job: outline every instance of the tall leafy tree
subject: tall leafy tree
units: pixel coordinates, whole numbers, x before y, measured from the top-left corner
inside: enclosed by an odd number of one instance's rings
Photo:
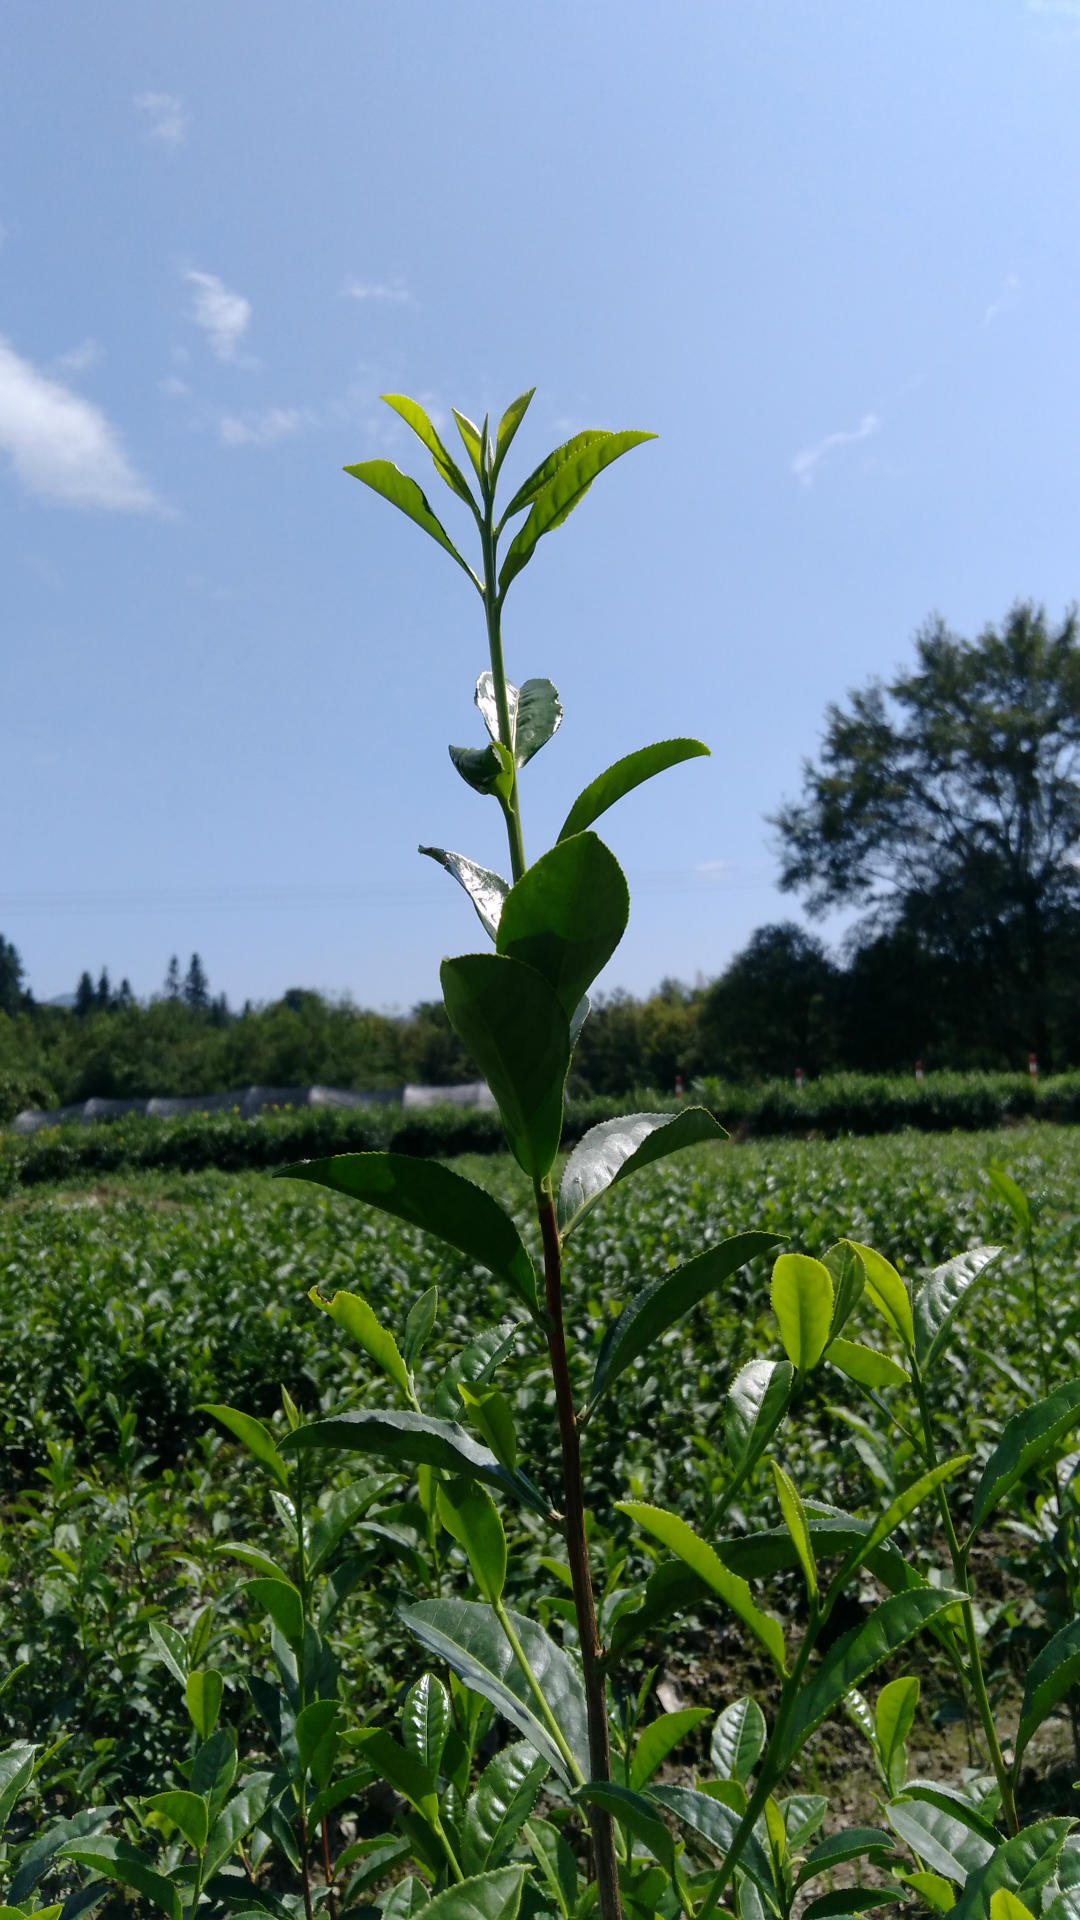
[[[20,956],[13,943],[0,934],[0,1011],[10,1014],[17,1012],[23,1004],[23,968]]]
[[[761,927],[704,995],[698,1019],[698,1044],[706,1070],[731,1079],[790,1074],[798,1067],[814,1073],[834,1063],[832,1030],[837,972],[820,942],[791,922]]]
[[[188,1007],[197,1012],[207,1011],[210,999],[208,979],[201,959],[197,952],[192,954],[183,987],[183,997]]]
[[[864,938],[901,934],[938,965],[971,1028],[993,1028],[1005,1052],[1029,1045],[1048,1055],[1065,954],[1071,950],[1080,913],[1080,652],[1075,610],[1053,627],[1040,606],[1018,602],[999,629],[988,625],[975,641],[961,638],[935,618],[916,635],[916,666],[884,686],[877,680],[850,695],[848,707],[830,706],[819,760],[805,763],[802,799],[784,806],[774,818],[781,842],[781,886],[801,894],[811,913],[851,904],[865,908]]]

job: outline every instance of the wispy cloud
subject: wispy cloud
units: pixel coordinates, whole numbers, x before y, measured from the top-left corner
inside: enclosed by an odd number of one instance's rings
[[[68,505],[124,512],[148,512],[159,507],[152,490],[132,466],[115,429],[99,408],[34,367],[0,336],[0,448],[9,455],[16,476],[28,493]]]
[[[213,350],[220,360],[235,360],[239,342],[249,326],[252,316],[252,307],[247,299],[227,288],[218,276],[190,269],[185,277],[195,290],[192,314],[194,321],[207,335]]]
[[[404,304],[413,304],[413,296],[401,278],[396,276],[389,281],[366,281],[353,277],[348,278],[342,291],[345,296],[360,301],[386,302]]]
[[[1019,295],[1021,284],[1019,277],[1014,273],[1008,273],[995,299],[989,303],[984,312],[984,326],[989,326],[1000,313],[1014,305]],[[1080,5],[1078,5],[1078,18],[1080,18]]]
[[[148,138],[175,149],[183,143],[188,132],[189,119],[178,96],[162,92],[145,92],[135,96],[133,104],[144,121]]]
[[[1080,0],[1026,0],[1027,10],[1033,13],[1074,19],[1080,22]]]
[[[220,437],[225,444],[232,446],[247,445],[264,446],[299,432],[312,423],[312,416],[304,410],[273,407],[261,413],[242,416],[224,416],[220,422]]]
[[[881,422],[876,415],[868,413],[863,415],[856,429],[832,432],[817,443],[796,453],[791,460],[791,471],[805,489],[811,487],[821,461],[837,450],[858,443],[880,432]]]
[[[95,340],[88,338],[78,346],[57,356],[55,364],[58,369],[65,372],[76,373],[86,371],[102,359],[102,350]]]

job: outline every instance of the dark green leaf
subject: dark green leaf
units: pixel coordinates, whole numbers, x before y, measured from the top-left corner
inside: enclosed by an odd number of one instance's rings
[[[560,843],[533,863],[506,896],[499,924],[497,944],[499,954],[532,967],[556,992],[568,1023],[585,992],[617,948],[627,923],[630,902],[626,882],[616,859],[596,836],[588,832]]]
[[[923,1282],[914,1300],[913,1311],[916,1357],[924,1377],[928,1377],[948,1341],[956,1313],[974,1284],[1001,1252],[1001,1247],[982,1246],[961,1254],[933,1270]]]
[[[675,1848],[674,1837],[657,1813],[652,1802],[631,1789],[611,1781],[588,1782],[574,1794],[574,1800],[597,1807],[611,1815],[637,1841],[653,1854],[673,1877],[675,1870]]]
[[[511,751],[496,740],[484,748],[447,747],[454,768],[469,787],[483,796],[495,796],[504,801],[508,800],[513,785],[514,765]]]
[[[766,1650],[781,1673],[786,1669],[783,1630],[774,1616],[763,1613],[754,1603],[748,1584],[726,1567],[714,1550],[679,1516],[647,1503],[615,1502],[617,1509],[684,1561],[705,1585],[718,1594]]]
[[[350,1744],[359,1756],[374,1768],[393,1789],[404,1797],[430,1825],[438,1820],[437,1774],[435,1769],[426,1765],[415,1753],[401,1744],[384,1728],[363,1728],[350,1735]]]
[[[283,1490],[288,1490],[288,1472],[276,1445],[264,1425],[250,1415],[222,1404],[200,1403],[196,1410],[209,1413],[228,1429],[271,1474]]]
[[[1080,1379],[1073,1379],[1046,1398],[1012,1416],[1004,1427],[1000,1441],[987,1462],[974,1495],[971,1530],[972,1535],[1014,1484],[1080,1420]]]
[[[1074,1823],[1066,1818],[1037,1821],[1000,1845],[988,1861],[968,1877],[953,1912],[956,1920],[973,1920],[987,1911],[992,1893],[1004,1886],[1034,1911],[1040,1903],[1037,1896],[1054,1874],[1067,1836]]]
[[[558,1201],[558,1220],[561,1232],[568,1233],[607,1189],[627,1177],[685,1147],[727,1139],[726,1132],[703,1107],[690,1107],[676,1114],[646,1113],[617,1117],[591,1128],[569,1155],[561,1182]]]
[[[436,470],[446,483],[465,503],[475,507],[473,496],[467,483],[445,447],[427,414],[415,401],[403,395],[385,394],[380,397],[408,424],[431,453]]]
[[[545,1722],[539,1718],[533,1694],[492,1608],[484,1603],[434,1599],[400,1611],[402,1622],[431,1654],[447,1663],[469,1687],[491,1701],[547,1761],[566,1786],[572,1786],[565,1761]],[[583,1776],[590,1770],[584,1688],[579,1667],[538,1625],[510,1611],[509,1618],[550,1709]]]
[[[85,1835],[60,1847],[56,1857],[71,1859],[135,1891],[170,1916],[170,1920],[181,1920],[181,1901],[176,1886],[157,1871],[150,1856],[135,1848],[125,1839],[98,1833]]]
[[[357,478],[397,507],[433,538],[463,569],[477,585],[476,576],[459,553],[435,515],[419,485],[388,460],[377,459],[345,466],[344,471]]]
[[[435,1160],[394,1153],[357,1152],[297,1164],[284,1169],[278,1176],[301,1179],[325,1186],[423,1228],[483,1266],[510,1286],[534,1315],[538,1314],[535,1271],[514,1222],[484,1189]]]
[[[740,1537],[717,1540],[716,1549],[726,1564],[747,1579],[760,1579],[797,1563],[793,1544],[786,1528],[760,1529]],[[808,1506],[808,1527],[818,1559],[832,1558],[861,1544],[870,1532],[870,1523],[835,1509],[823,1508],[820,1502]],[[926,1583],[891,1542],[884,1541],[867,1556],[867,1566],[892,1593],[924,1588]]]
[[[533,497],[530,514],[508,549],[499,574],[499,597],[501,601],[512,581],[530,560],[540,538],[561,525],[584,496],[599,473],[616,459],[634,447],[657,436],[646,431],[606,432],[560,463],[547,481]]]
[[[728,1706],[718,1717],[710,1742],[710,1760],[720,1778],[734,1780],[744,1786],[757,1764],[766,1744],[767,1732],[764,1716],[758,1702],[750,1696],[743,1696]]]
[[[291,1582],[260,1578],[245,1583],[244,1590],[259,1607],[267,1613],[290,1646],[295,1649],[303,1643],[304,1635],[303,1607],[300,1593]]]
[[[14,1806],[33,1776],[37,1745],[16,1740],[0,1753],[0,1834],[2,1834]]]
[[[939,1463],[903,1489],[873,1524],[862,1542],[852,1546],[834,1577],[826,1599],[827,1613],[851,1576],[918,1506],[925,1499],[969,1461],[970,1455],[961,1454]]]
[[[412,1367],[419,1356],[434,1326],[438,1307],[438,1289],[432,1285],[413,1303],[406,1320],[402,1350],[407,1366]]]
[[[701,1721],[709,1717],[709,1708],[689,1708],[664,1713],[643,1729],[637,1740],[632,1761],[629,1785],[636,1792],[644,1788],[667,1757]]]
[[[505,1867],[471,1877],[461,1883],[452,1885],[433,1897],[424,1909],[425,1920],[516,1920],[521,1898],[524,1869],[520,1867]]]
[[[605,1335],[598,1357],[589,1398],[590,1409],[636,1357],[654,1346],[664,1333],[748,1260],[776,1245],[780,1236],[751,1230],[708,1248],[688,1262],[645,1287],[633,1297]]]
[[[439,1518],[445,1528],[466,1551],[473,1577],[483,1598],[494,1605],[501,1599],[506,1577],[507,1561],[506,1539],[499,1514],[487,1490],[473,1482],[458,1480],[450,1483],[440,1483],[437,1489],[437,1507]]]
[[[336,1699],[316,1699],[309,1702],[297,1716],[295,1731],[298,1758],[302,1770],[310,1773],[317,1788],[324,1788],[328,1783],[337,1749],[339,1729],[339,1707]]]
[[[701,1835],[719,1856],[726,1856],[736,1836],[740,1823],[739,1815],[721,1802],[695,1790],[679,1787],[651,1787],[649,1797],[668,1809],[679,1821]],[[739,1858],[739,1865],[763,1894],[771,1911],[775,1898],[775,1890],[768,1860],[759,1840],[751,1833],[746,1840]]]
[[[497,477],[506,454],[513,440],[535,392],[534,388],[528,390],[513,401],[504,413],[497,428],[495,458],[492,476],[493,483]]]
[[[475,1478],[512,1494],[530,1509],[547,1517],[549,1505],[523,1473],[511,1473],[500,1464],[493,1453],[454,1422],[435,1419],[405,1410],[371,1410],[360,1413],[348,1413],[304,1425],[282,1443],[291,1450],[336,1449],[377,1457],[403,1464],[437,1467],[452,1474]]]
[[[382,1475],[371,1475],[352,1483],[335,1493],[314,1518],[310,1530],[307,1570],[310,1576],[322,1569],[343,1538],[383,1490],[386,1482]],[[276,1577],[284,1577],[278,1569]]]
[[[438,1773],[451,1724],[450,1700],[441,1681],[432,1673],[425,1673],[412,1687],[406,1697],[402,1715],[402,1725],[405,1742],[420,1761],[434,1773]]]
[[[567,1016],[554,989],[533,967],[505,955],[472,954],[444,961],[440,973],[449,1022],[476,1061],[497,1102],[511,1150],[525,1172],[535,1180],[547,1176],[557,1153],[563,1124],[563,1090],[571,1058]]]
[[[434,1412],[439,1418],[451,1420],[459,1418],[462,1410],[461,1385],[479,1389],[491,1383],[499,1367],[513,1350],[520,1334],[521,1322],[505,1320],[492,1327],[484,1329],[450,1361],[434,1395]]]
[[[838,1888],[809,1902],[803,1910],[802,1920],[831,1920],[831,1916],[843,1916],[866,1912],[883,1905],[895,1906],[904,1889],[894,1884],[885,1883],[874,1886],[857,1886]]]
[[[796,1370],[789,1361],[752,1360],[739,1371],[729,1391],[725,1428],[725,1439],[734,1467],[748,1471],[760,1456],[769,1440],[780,1425],[788,1409]]]
[[[1057,1703],[1074,1685],[1080,1675],[1080,1619],[1075,1619],[1053,1635],[1027,1669],[1019,1722],[1014,1744],[1016,1768],[1031,1737]]]
[[[814,1730],[840,1705],[846,1692],[882,1664],[893,1652],[949,1607],[963,1604],[963,1596],[947,1589],[918,1588],[888,1597],[863,1621],[833,1644],[800,1692],[772,1763],[785,1768]]]
[[[485,930],[494,942],[496,938],[502,906],[509,888],[508,883],[495,873],[480,866],[458,853],[434,847],[420,846],[418,852],[433,859],[445,868],[461,885],[469,897]]]
[[[854,1859],[866,1857],[877,1863],[877,1857],[882,1850],[890,1851],[894,1844],[892,1836],[880,1828],[851,1828],[834,1834],[821,1841],[808,1855],[798,1876],[797,1885],[801,1887],[821,1873],[830,1872],[840,1864]]]
[[[487,1764],[468,1802],[461,1823],[462,1865],[468,1875],[499,1864],[511,1848],[524,1822],[528,1819],[549,1769],[546,1759],[536,1753],[528,1741],[508,1745]]]
[[[509,682],[505,682],[509,738],[504,744],[511,749],[515,765],[520,769],[551,739],[561,723],[563,711],[555,685],[548,678],[531,678],[518,687]],[[475,699],[492,742],[501,741],[501,728],[493,673],[486,669],[476,682]]]
[[[427,1884],[414,1875],[406,1875],[391,1886],[379,1903],[380,1920],[411,1920],[426,1909],[430,1903],[431,1895]]]
[[[636,751],[618,760],[581,792],[563,824],[558,837],[560,841],[585,830],[605,811],[636,787],[661,772],[690,758],[709,755],[710,751],[703,743],[691,738],[677,738],[656,743]]]

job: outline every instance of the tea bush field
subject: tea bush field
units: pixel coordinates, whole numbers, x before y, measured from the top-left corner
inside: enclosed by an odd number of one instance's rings
[[[211,1172],[135,1176],[105,1187],[39,1188],[11,1199],[0,1214],[0,1512],[0,1714],[5,1737],[63,1742],[42,1776],[44,1791],[72,1803],[144,1790],[186,1751],[184,1697],[149,1634],[152,1621],[199,1635],[203,1658],[226,1675],[225,1717],[255,1743],[250,1699],[233,1677],[266,1632],[242,1587],[250,1572],[221,1548],[228,1539],[264,1542],[274,1514],[267,1482],[202,1407],[219,1401],[280,1424],[283,1385],[305,1412],[391,1403],[387,1383],[308,1300],[308,1289],[362,1291],[399,1336],[410,1307],[429,1286],[439,1288],[439,1320],[422,1362],[430,1380],[443,1379],[445,1414],[459,1414],[453,1355],[492,1326],[517,1318],[492,1278],[417,1231],[302,1183]],[[570,1349],[584,1376],[600,1330],[637,1287],[702,1246],[752,1226],[784,1235],[788,1246],[815,1255],[843,1235],[875,1246],[909,1274],[980,1242],[1012,1243],[1015,1222],[985,1176],[995,1159],[1040,1203],[1035,1234],[1055,1353],[1053,1383],[1080,1373],[1076,1272],[1080,1223],[1072,1204],[1080,1129],[1031,1125],[1007,1133],[725,1146],[683,1155],[609,1193],[577,1231],[567,1277]],[[700,1508],[724,1482],[723,1398],[737,1368],[755,1353],[778,1353],[765,1260],[755,1260],[636,1363],[634,1386],[588,1427],[593,1538],[601,1570],[639,1551],[612,1503],[623,1496]],[[407,1469],[372,1482],[399,1505],[390,1523],[354,1539],[364,1577],[337,1617],[336,1631],[354,1710],[375,1717],[419,1659],[394,1617],[394,1603],[424,1569],[415,1548],[421,1524]],[[1037,1363],[1026,1258],[1008,1251],[969,1301],[950,1379],[985,1454]],[[785,1463],[806,1496],[871,1511],[903,1461],[843,1376],[832,1371],[785,1442]],[[1072,1589],[1057,1560],[1006,1528],[992,1584],[998,1599],[983,1621],[1003,1691]],[[522,1324],[498,1373],[528,1459],[552,1457],[555,1443],[546,1368],[532,1329]],[[550,1532],[526,1513],[511,1541],[509,1595],[546,1583],[549,1619],[563,1608]],[[688,1631],[641,1644],[639,1669],[671,1661],[683,1644],[727,1658],[734,1644],[716,1607]],[[530,1238],[528,1184],[506,1157],[454,1163],[510,1206]],[[762,1467],[746,1489],[738,1516],[775,1524],[772,1485]],[[322,1500],[356,1476],[329,1456],[319,1471]],[[948,1676],[927,1690],[927,1711],[949,1712]],[[1018,1527],[1039,1526],[1029,1504],[1011,1516]],[[1027,1555],[1025,1583],[1011,1574],[1013,1553]],[[952,1386],[940,1388],[946,1426]]]

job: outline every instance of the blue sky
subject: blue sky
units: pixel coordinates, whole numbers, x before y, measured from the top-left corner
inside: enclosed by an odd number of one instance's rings
[[[566,527],[544,542],[507,604],[510,674],[555,679],[567,718],[525,777],[526,845],[537,852],[598,768],[651,738],[697,732],[715,756],[672,772],[609,815],[606,832],[632,879],[632,926],[605,982],[645,992],[666,974],[713,977],[756,925],[789,915],[764,815],[795,791],[829,699],[909,658],[912,633],[934,611],[969,634],[1031,596],[1058,616],[1080,591],[1076,528],[1080,409],[1080,0],[910,0],[902,9],[860,0],[542,0],[541,5],[255,0],[103,0],[91,8],[9,0],[0,93],[0,722],[8,798],[0,918],[41,998],[70,990],[84,965],[157,991],[170,953],[201,952],[214,990],[263,1000],[301,983],[393,1008],[434,994],[439,956],[483,944],[465,897],[413,849],[432,840],[504,868],[498,812],[459,783],[445,744],[482,742],[471,686],[486,660],[477,599],[452,562],[340,468],[379,454],[440,485],[378,394],[414,393],[452,433],[451,405],[479,417],[536,384],[515,472],[581,426],[648,427],[661,436],[604,475]]]

